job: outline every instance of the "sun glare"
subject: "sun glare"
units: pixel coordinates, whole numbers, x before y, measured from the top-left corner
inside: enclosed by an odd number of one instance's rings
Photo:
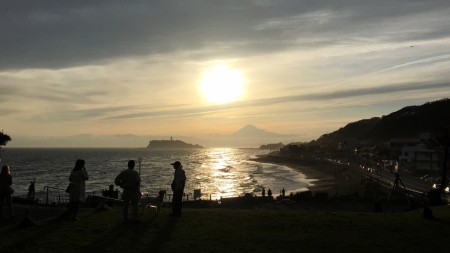
[[[216,67],[208,71],[203,77],[201,84],[201,90],[204,96],[208,102],[212,103],[221,104],[236,101],[243,93],[243,80],[240,74],[237,70],[229,68],[225,66],[219,66],[221,67]]]

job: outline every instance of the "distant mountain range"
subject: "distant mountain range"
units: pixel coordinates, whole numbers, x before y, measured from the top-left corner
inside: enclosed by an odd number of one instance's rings
[[[224,135],[219,135],[202,137],[202,141],[197,141],[209,147],[258,147],[263,144],[280,142],[289,143],[297,140],[299,135],[289,134],[282,134],[268,131],[257,127],[253,125],[249,124],[238,130],[232,133]]]
[[[207,147],[228,147],[251,148],[256,148],[263,144],[278,142],[284,142],[288,143],[296,140],[297,135],[289,134],[283,134],[271,132],[259,128],[253,125],[249,124],[234,132],[229,134],[221,135],[204,136],[200,137],[176,136],[172,137],[182,141],[169,140],[161,141],[153,140],[149,143],[148,148],[202,148],[202,146]],[[188,143],[198,143],[201,145],[193,145]]]
[[[351,140],[376,144],[388,141],[397,138],[415,138],[422,133],[426,133],[435,134],[439,132],[442,127],[450,125],[450,99],[443,99],[434,102],[430,102],[419,106],[409,106],[385,116],[366,119],[347,124],[345,127],[341,128],[336,131],[323,135],[312,143],[328,146],[335,146],[340,142]]]
[[[251,148],[256,148],[263,144],[280,142],[287,143],[296,141],[298,135],[273,133],[256,127],[252,125],[247,125],[242,128],[232,133],[223,135],[213,135],[197,137],[173,135],[174,136],[150,135],[135,135],[131,134],[115,135],[100,135],[84,134],[60,137],[47,137],[43,138],[37,137],[14,137],[14,142],[8,143],[8,147],[97,147],[143,147],[151,140],[170,140],[171,136],[175,140],[181,140],[187,144],[192,143],[197,143],[204,147],[228,147]],[[159,143],[164,146],[169,143]],[[183,146],[182,144],[177,147]]]
[[[290,134],[282,134],[270,132],[256,127],[256,126],[252,125],[248,124],[250,125],[247,125],[235,132],[228,136],[230,137],[243,138],[241,137],[248,138],[289,138],[296,137],[296,135]]]
[[[333,132],[325,134],[310,143],[336,147],[339,142],[352,141],[378,144],[396,138],[415,138],[422,133],[436,134],[442,126],[450,126],[450,98],[436,101],[417,106],[409,106],[385,116],[365,119],[350,123],[343,127]],[[171,136],[129,135],[107,135],[103,136],[87,134],[58,137],[42,137],[13,136],[14,141],[8,143],[8,147],[143,147],[151,140],[168,140]],[[205,147],[223,147],[256,148],[264,144],[277,143],[295,143],[301,139],[301,135],[273,133],[252,125],[247,125],[231,134],[220,134],[197,137],[187,136],[173,136],[174,139],[182,140],[187,143],[198,143]]]

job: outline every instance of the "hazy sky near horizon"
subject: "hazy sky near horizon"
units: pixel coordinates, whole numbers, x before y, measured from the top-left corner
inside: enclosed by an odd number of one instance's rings
[[[409,105],[418,105],[450,96],[450,1],[445,0],[313,1],[286,0],[184,1],[97,1],[6,1],[0,0],[0,99],[1,129],[13,137],[25,136],[42,138],[83,134],[104,135],[173,135],[200,136],[230,133],[248,124],[273,132],[299,135],[298,141],[311,140],[360,119],[385,115]],[[237,100],[218,104],[207,100],[201,87],[202,80],[217,67],[227,68],[240,77],[242,89]]]

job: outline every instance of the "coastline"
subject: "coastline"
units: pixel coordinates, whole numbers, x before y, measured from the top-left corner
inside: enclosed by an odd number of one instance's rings
[[[254,160],[258,162],[275,164],[287,166],[296,170],[304,174],[309,179],[313,179],[315,180],[307,189],[314,193],[321,192],[326,192],[330,197],[334,196],[354,194],[358,193],[360,189],[361,176],[358,172],[350,170],[346,168],[336,166],[328,162],[322,161],[306,160],[294,158],[284,157],[276,155],[269,155],[259,156]]]

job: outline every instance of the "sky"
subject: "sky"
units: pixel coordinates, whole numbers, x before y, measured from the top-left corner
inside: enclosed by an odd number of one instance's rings
[[[273,133],[296,135],[291,141],[310,141],[360,119],[383,116],[405,107],[450,97],[450,0],[389,0],[367,1],[351,0],[329,1],[274,0],[146,1],[91,0],[71,1],[0,1],[0,128],[14,139],[7,147],[46,146],[139,146],[145,138],[174,136],[202,139],[228,135],[249,124]],[[232,99],[220,102],[212,100],[202,87],[207,78],[216,85],[216,97],[231,91]],[[225,75],[211,75],[221,69],[225,69]],[[239,91],[227,90],[237,84]],[[90,137],[81,142],[80,136]],[[239,80],[231,79],[231,72]]]

